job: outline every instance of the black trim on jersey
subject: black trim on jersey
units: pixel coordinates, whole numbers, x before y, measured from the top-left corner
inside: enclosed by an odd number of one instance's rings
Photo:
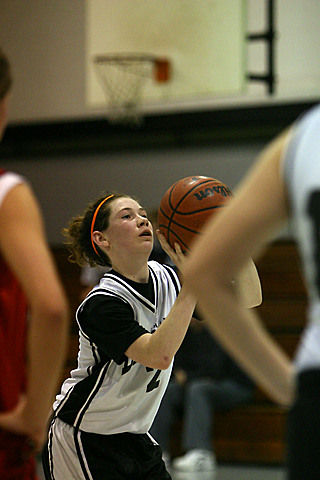
[[[77,453],[78,458],[80,463],[83,474],[84,474],[85,480],[91,480],[92,478],[93,477],[88,475],[86,463],[84,462],[83,455],[84,455],[83,451],[80,446],[80,443],[78,437],[79,433],[79,429],[76,428],[74,431],[74,440],[75,446]]]
[[[155,294],[154,302],[157,310],[158,300],[159,286],[158,279],[156,275],[150,266],[149,264],[149,268],[153,282]]]
[[[55,416],[52,420],[50,427],[48,439],[47,452],[48,457],[47,458],[49,471],[51,479],[54,480],[53,468],[53,461],[52,446],[53,432],[53,428],[55,421],[56,417]]]
[[[157,312],[156,311],[155,305],[150,302],[149,300],[144,297],[138,292],[130,285],[117,276],[116,275],[107,273],[108,274],[105,274],[103,278],[108,278],[109,276],[112,280],[126,288],[135,298],[153,313]],[[99,288],[98,290],[99,290],[103,290]],[[95,293],[97,290],[94,290],[96,291],[92,293]]]
[[[98,364],[99,360],[97,353],[98,348],[91,339],[89,342],[90,343],[93,359],[94,357],[95,364]],[[88,374],[92,374],[92,370],[93,366],[89,366],[87,370]],[[81,332],[82,334],[82,329]]]
[[[86,402],[81,412],[78,413],[80,413],[76,426],[76,428],[80,428],[81,423],[84,415],[89,407],[91,403],[103,384],[104,378],[111,362],[111,360],[110,360],[105,364],[104,363],[103,367],[100,371],[100,378],[98,377],[95,387],[87,398]]]
[[[114,296],[117,298],[130,305],[130,303],[122,296],[118,293],[108,289],[109,288],[98,288],[88,293],[86,298],[85,301],[100,293],[106,295]],[[83,305],[82,303],[79,308]]]
[[[78,319],[78,313],[77,311],[76,319],[78,324],[80,335],[81,335],[90,343],[92,354],[92,356],[94,360],[96,366],[99,362],[99,348],[92,340],[82,329],[80,322]],[[87,372],[89,376],[90,374],[91,376],[94,365],[90,365],[87,369]]]
[[[71,392],[68,392],[67,399],[63,399],[60,405],[57,409],[57,415],[61,420],[70,425],[79,428],[83,417],[100,388],[103,382],[111,361],[110,358],[107,362],[105,361],[93,367],[91,375],[90,375],[77,383],[73,386]]]
[[[177,297],[179,293],[180,291],[180,286],[178,282],[177,281],[176,273],[174,271],[170,266],[163,264],[163,266],[169,274],[174,285],[176,292]]]

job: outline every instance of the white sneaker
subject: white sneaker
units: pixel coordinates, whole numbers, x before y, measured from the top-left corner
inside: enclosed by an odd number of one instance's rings
[[[207,450],[197,449],[193,449],[187,453],[183,456],[177,458],[172,461],[172,465],[175,470],[187,472],[212,472],[216,470],[216,464],[215,457],[212,452]]]

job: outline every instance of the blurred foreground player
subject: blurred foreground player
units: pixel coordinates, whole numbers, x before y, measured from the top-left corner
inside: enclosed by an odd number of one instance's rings
[[[199,297],[199,307],[206,318],[207,324],[229,351],[276,402],[291,407],[288,422],[288,479],[293,480],[312,480],[320,478],[320,402],[319,398],[320,380],[320,230],[320,106],[316,106],[304,115],[292,128],[278,137],[263,151],[256,164],[230,204],[210,222],[203,237],[196,244],[187,264],[185,281]],[[287,218],[292,221],[294,233],[300,252],[304,276],[309,296],[308,322],[293,363],[266,332],[255,312],[244,309],[238,299],[237,291],[232,282],[247,260],[257,256]]]
[[[38,205],[30,188],[24,179],[17,174],[0,169],[0,370],[0,480],[31,480],[36,478],[34,455],[40,450],[44,442],[51,403],[56,390],[63,362],[67,336],[68,314],[67,303],[46,242],[42,221]],[[4,132],[7,121],[7,113],[11,83],[10,67],[7,59],[0,49],[0,140]],[[27,311],[29,316],[27,329]]]

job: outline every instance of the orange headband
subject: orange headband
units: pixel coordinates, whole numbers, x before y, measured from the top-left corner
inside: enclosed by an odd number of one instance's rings
[[[100,256],[95,246],[95,242],[93,240],[93,232],[96,219],[96,218],[101,206],[109,199],[115,196],[114,195],[114,194],[108,196],[102,201],[101,202],[96,209],[92,219],[91,228],[91,242],[94,250],[97,255]]]

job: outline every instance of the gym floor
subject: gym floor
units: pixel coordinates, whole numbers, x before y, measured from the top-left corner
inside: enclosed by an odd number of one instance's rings
[[[201,474],[181,473],[177,473],[171,472],[172,478],[174,480],[247,480],[285,480],[285,471],[284,467],[264,466],[232,465],[222,465],[218,467],[218,474],[215,479],[212,474],[205,473]],[[41,465],[39,465],[39,480],[44,480],[44,478]]]
[[[222,465],[218,467],[218,472],[216,477],[208,473],[199,474],[183,473],[171,473],[173,480],[244,480],[285,480],[285,469],[278,467],[260,466],[236,465]]]

